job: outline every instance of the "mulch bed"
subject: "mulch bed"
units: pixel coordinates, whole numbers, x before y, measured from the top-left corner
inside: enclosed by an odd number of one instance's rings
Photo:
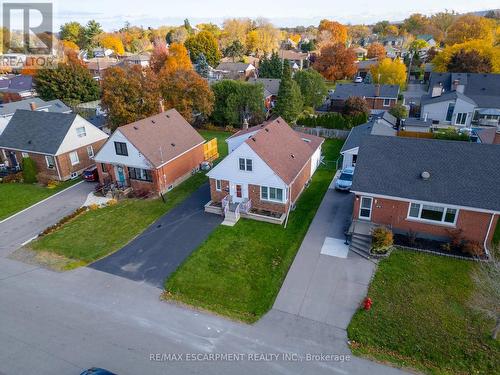
[[[469,258],[473,258],[470,254],[453,249],[449,251],[443,249],[443,245],[447,242],[440,241],[421,238],[417,238],[412,241],[406,235],[398,234],[394,234],[394,245],[396,245],[418,249],[430,251],[438,253],[445,255],[450,255]]]
[[[264,210],[252,208],[250,211],[252,213],[264,216],[266,216],[279,219],[282,215],[281,213],[273,212],[266,210]]]

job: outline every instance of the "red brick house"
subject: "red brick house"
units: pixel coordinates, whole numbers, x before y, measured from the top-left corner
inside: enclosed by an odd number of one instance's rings
[[[211,193],[211,203],[222,203],[224,209],[226,204],[230,204],[227,211],[233,211],[237,209],[247,214],[251,212],[255,213],[268,214],[280,217],[286,215],[291,207],[297,200],[319,165],[320,161],[323,138],[299,133],[293,130],[281,117],[241,131],[228,138],[227,142],[229,147],[230,154],[209,172]],[[226,216],[232,214],[226,211]]]
[[[361,97],[366,101],[370,110],[376,113],[389,110],[397,104],[397,101],[400,90],[399,85],[385,85],[358,83],[338,83],[334,92],[330,95],[332,111],[342,111],[346,100],[351,97]]]
[[[481,244],[487,254],[500,214],[500,169],[497,164],[500,159],[500,146],[454,141],[376,136],[369,136],[364,141],[359,150],[352,188],[355,196],[353,220],[369,222],[390,227],[396,233],[407,234],[411,231],[419,237],[449,241],[451,232],[459,230],[465,239]]]
[[[111,136],[95,158],[98,165],[99,180],[101,184],[113,183],[121,187],[131,187],[136,191],[159,194],[170,190],[197,171],[204,160],[203,145],[205,141],[201,136],[174,108],[167,111],[130,124],[119,127]]]
[[[94,157],[109,136],[78,115],[71,113],[63,113],[23,110],[17,110],[0,136],[0,158],[3,164],[13,169],[21,169],[22,159],[29,156],[36,163],[39,181],[44,183],[50,180],[64,181],[77,176],[85,169],[95,164]]]

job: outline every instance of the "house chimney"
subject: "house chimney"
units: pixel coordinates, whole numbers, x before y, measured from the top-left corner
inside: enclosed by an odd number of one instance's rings
[[[30,102],[30,107],[31,111],[35,111],[37,107],[35,102]]]
[[[163,99],[160,99],[159,102],[159,113],[161,113],[165,112],[164,103]]]
[[[243,122],[242,127],[243,130],[247,130],[249,126],[247,118],[245,117]]]
[[[439,97],[442,95],[443,89],[441,82],[439,85],[435,85],[432,90],[432,95],[431,93],[432,98]]]
[[[380,90],[381,88],[379,83],[377,83],[375,87],[375,96],[378,97],[380,96]]]
[[[459,85],[460,81],[457,79],[455,79],[452,84],[452,89],[453,91],[457,91],[457,89]]]

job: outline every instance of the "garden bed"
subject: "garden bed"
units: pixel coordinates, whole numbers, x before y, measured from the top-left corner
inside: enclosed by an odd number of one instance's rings
[[[270,217],[273,218],[279,219],[284,214],[277,212],[273,212],[273,211],[251,208],[250,212],[253,214]]]

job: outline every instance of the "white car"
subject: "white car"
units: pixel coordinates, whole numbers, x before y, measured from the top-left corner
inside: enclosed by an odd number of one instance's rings
[[[352,188],[353,177],[355,169],[354,167],[347,167],[342,170],[342,171],[339,177],[335,182],[335,189],[337,190],[348,191]]]
[[[363,78],[360,76],[358,76],[354,79],[354,83],[361,83],[363,82]]]

